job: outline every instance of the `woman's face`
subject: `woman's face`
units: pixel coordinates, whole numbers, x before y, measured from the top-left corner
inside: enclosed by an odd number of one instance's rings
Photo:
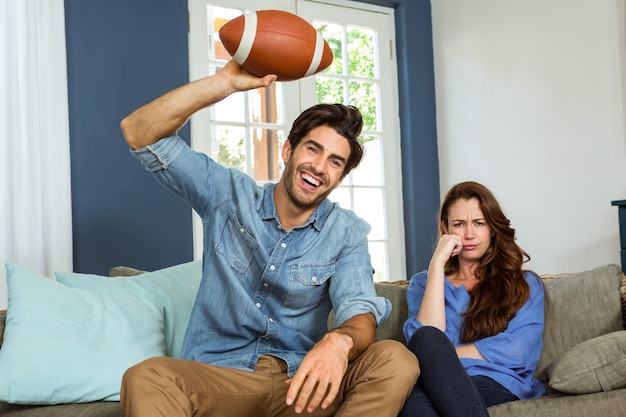
[[[445,233],[458,235],[462,240],[463,247],[459,255],[459,261],[469,261],[471,262],[480,260],[490,246],[492,233],[480,208],[479,202],[475,197],[468,200],[464,199],[460,199],[450,206],[448,211],[447,222],[442,225]]]

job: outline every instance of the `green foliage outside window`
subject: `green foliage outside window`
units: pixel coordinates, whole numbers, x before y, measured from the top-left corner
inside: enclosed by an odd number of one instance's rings
[[[318,77],[316,83],[316,99],[318,103],[345,103],[347,94],[351,105],[358,107],[362,114],[364,123],[364,130],[371,131],[377,130],[378,123],[377,106],[377,83],[373,82],[375,75],[374,33],[370,31],[359,29],[352,29],[347,31],[346,36],[347,62],[344,63],[341,30],[331,25],[325,25],[318,29],[322,33],[333,53],[334,57],[333,63],[323,72],[330,77]],[[346,74],[350,77],[346,93],[344,81],[340,78],[332,78],[333,74]],[[363,138],[364,142],[372,139],[371,138]],[[347,66],[344,73],[344,64]]]
[[[219,140],[219,150],[217,158],[220,164],[228,168],[235,168],[245,172],[245,153],[243,152],[244,146],[244,138],[242,137],[237,139],[237,143],[234,147],[225,140]]]

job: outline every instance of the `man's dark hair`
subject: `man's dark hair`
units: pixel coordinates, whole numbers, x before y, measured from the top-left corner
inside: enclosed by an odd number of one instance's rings
[[[342,177],[346,176],[351,170],[358,166],[364,154],[364,149],[363,144],[358,138],[361,132],[363,124],[361,112],[355,107],[337,103],[335,104],[317,104],[302,112],[294,122],[288,137],[292,149],[295,149],[305,136],[312,130],[321,126],[327,126],[333,129],[340,135],[347,139],[349,143],[351,151],[343,172]]]

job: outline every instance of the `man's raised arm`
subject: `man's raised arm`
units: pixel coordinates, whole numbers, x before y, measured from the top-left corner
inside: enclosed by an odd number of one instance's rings
[[[175,89],[139,108],[121,121],[121,129],[127,142],[132,149],[139,149],[154,143],[163,138],[173,134],[184,125],[195,112],[220,101],[234,92],[269,86],[276,79],[275,75],[270,74],[260,78],[252,75],[240,67],[235,61],[231,60],[219,71],[214,75],[191,82]]]

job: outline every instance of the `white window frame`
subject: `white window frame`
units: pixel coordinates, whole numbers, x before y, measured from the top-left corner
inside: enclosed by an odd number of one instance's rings
[[[347,0],[265,0],[260,8],[256,0],[189,0],[189,56],[190,80],[198,79],[209,75],[206,63],[208,59],[207,39],[200,35],[208,33],[206,18],[202,14],[208,4],[220,4],[224,7],[232,8],[267,9],[278,9],[296,13],[306,3],[374,12],[390,28],[389,33],[378,33],[380,60],[390,60],[379,67],[380,89],[380,108],[384,109],[380,121],[383,133],[383,157],[384,195],[386,215],[387,261],[385,275],[390,281],[406,279],[406,270],[404,228],[404,217],[402,199],[402,182],[398,88],[395,49],[394,12],[392,8]],[[299,81],[283,83],[285,102],[285,123],[289,127],[301,111],[315,104],[315,81],[312,76]],[[211,155],[210,140],[195,140],[211,131],[211,120],[206,109],[195,114],[191,120],[191,139],[193,148]],[[202,259],[202,223],[194,212],[194,259]]]

